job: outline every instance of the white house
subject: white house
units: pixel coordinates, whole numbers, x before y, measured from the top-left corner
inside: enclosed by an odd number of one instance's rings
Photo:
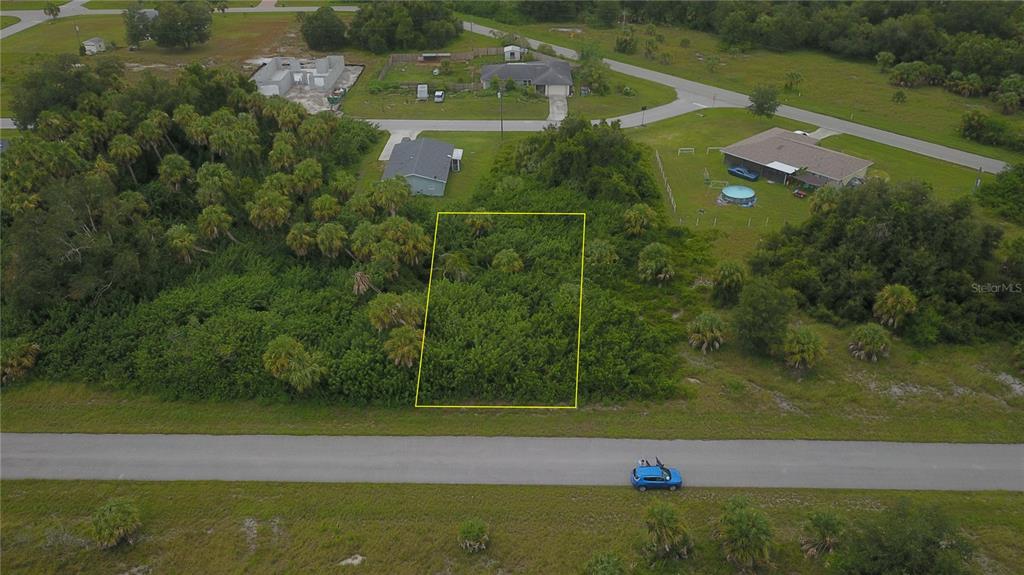
[[[504,61],[507,62],[519,62],[523,60],[529,49],[514,45],[508,45],[503,47]]]
[[[94,55],[98,53],[106,51],[107,47],[105,41],[101,38],[96,37],[85,40],[81,43],[84,50],[84,55]]]

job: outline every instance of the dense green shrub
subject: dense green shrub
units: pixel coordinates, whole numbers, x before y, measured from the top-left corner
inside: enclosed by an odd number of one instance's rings
[[[972,555],[972,546],[962,533],[957,523],[939,508],[916,505],[905,499],[876,515],[865,517],[856,523],[838,552],[835,564],[839,573],[850,575],[882,575],[894,573],[932,573],[950,575],[971,573],[968,563]]]
[[[793,308],[793,297],[770,281],[763,279],[755,279],[744,286],[734,317],[737,333],[743,345],[750,351],[766,355],[779,351],[784,341],[788,317]]]
[[[864,322],[872,318],[879,291],[888,284],[904,285],[925,309],[931,309],[940,316],[939,339],[947,341],[966,341],[979,337],[996,337],[1001,328],[1021,322],[1012,297],[972,291],[972,285],[986,283],[1000,284],[1017,282],[1007,267],[997,265],[996,249],[1002,236],[1000,230],[975,218],[969,200],[959,200],[948,204],[934,200],[928,185],[914,182],[895,184],[872,179],[855,189],[836,189],[833,208],[818,210],[800,226],[790,226],[769,237],[749,261],[755,275],[768,276],[784,287],[792,287],[799,295],[799,304],[809,310],[819,308],[828,311],[841,321]],[[906,317],[915,306],[902,306],[897,316],[878,308],[885,321]],[[933,316],[929,312],[915,327],[925,339]]]
[[[95,543],[102,548],[110,548],[115,547],[122,543],[132,543],[132,538],[141,526],[139,511],[134,502],[128,499],[120,498],[109,500],[98,508],[91,516]]]
[[[474,554],[485,551],[489,543],[489,538],[487,526],[482,520],[474,518],[465,521],[460,525],[459,532],[459,546],[468,553]]]
[[[983,184],[978,192],[979,201],[983,206],[990,207],[1001,216],[1016,223],[1024,225],[1024,201],[1022,201],[1022,193],[1024,193],[1024,162],[1010,167],[998,174],[995,180]]]

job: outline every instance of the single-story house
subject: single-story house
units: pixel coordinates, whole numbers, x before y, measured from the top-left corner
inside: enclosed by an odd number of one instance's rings
[[[549,96],[569,96],[573,84],[570,63],[560,60],[521,62],[485,65],[481,69],[481,81],[484,88],[488,88],[496,77],[504,84],[509,78],[524,87],[533,86],[542,94]]]
[[[412,140],[406,138],[394,146],[383,174],[383,180],[400,176],[405,178],[413,193],[434,196],[443,196],[450,172],[453,168],[457,171],[461,170],[462,149],[456,148],[451,144],[430,138],[419,138]]]
[[[323,92],[330,92],[341,76],[345,66],[344,56],[339,55],[331,55],[311,61],[287,57],[274,57],[261,67],[253,74],[252,79],[256,82],[259,93],[267,96],[284,95],[295,85],[306,85]]]
[[[104,52],[107,50],[107,46],[104,40],[98,37],[94,37],[86,40],[81,43],[85,55],[94,55],[98,53]]]
[[[529,49],[515,45],[508,45],[503,47],[504,61],[507,62],[519,62],[524,60],[525,56]]]
[[[845,185],[855,178],[863,179],[873,162],[818,146],[818,139],[776,127],[725,147],[721,151],[728,167],[742,166],[755,171],[768,180],[785,184],[794,179],[814,187],[819,187],[830,184]]]

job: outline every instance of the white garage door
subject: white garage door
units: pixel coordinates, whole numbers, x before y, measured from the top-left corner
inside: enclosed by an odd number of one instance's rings
[[[550,97],[553,96],[563,96],[567,97],[569,94],[569,86],[565,85],[547,85],[546,88],[546,95]]]

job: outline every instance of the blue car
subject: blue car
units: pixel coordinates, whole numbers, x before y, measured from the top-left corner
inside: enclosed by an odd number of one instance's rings
[[[742,166],[734,166],[727,169],[728,173],[734,176],[751,181],[755,181],[759,178],[759,174]]]
[[[678,469],[666,467],[663,465],[640,465],[633,469],[631,477],[631,483],[638,490],[643,492],[649,489],[667,489],[671,491],[675,491],[681,487],[683,483],[682,476]]]

